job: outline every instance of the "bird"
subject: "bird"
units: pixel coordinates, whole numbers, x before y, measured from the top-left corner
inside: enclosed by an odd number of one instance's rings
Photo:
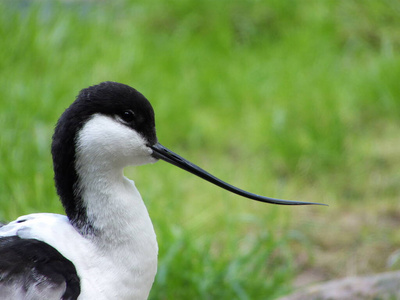
[[[237,188],[219,179],[160,144],[156,134],[154,110],[149,101],[137,90],[125,84],[108,81],[82,89],[74,101],[63,113],[56,124],[51,147],[56,190],[65,211],[65,215],[50,213],[35,213],[19,217],[14,221],[0,226],[0,299],[81,299],[147,299],[155,278],[157,267],[158,246],[154,229],[146,207],[134,182],[123,175],[123,169],[127,166],[137,166],[163,160],[229,191],[254,200],[273,204],[290,205],[319,204],[318,203],[284,200],[260,196]]]

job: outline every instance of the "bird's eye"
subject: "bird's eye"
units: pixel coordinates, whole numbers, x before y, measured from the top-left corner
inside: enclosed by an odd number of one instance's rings
[[[128,111],[124,111],[120,116],[122,120],[128,123],[133,121],[134,119],[134,113],[130,110],[126,110]]]

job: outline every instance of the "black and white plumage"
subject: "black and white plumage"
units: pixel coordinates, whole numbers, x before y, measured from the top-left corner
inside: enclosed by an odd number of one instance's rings
[[[156,273],[158,249],[155,232],[144,203],[134,183],[123,175],[123,168],[128,165],[142,165],[162,159],[230,191],[255,200],[270,203],[288,205],[313,204],[313,203],[282,200],[264,197],[245,192],[223,182],[159,144],[156,135],[153,108],[144,96],[129,86],[113,82],[105,82],[82,90],[75,101],[63,114],[57,124],[53,138],[52,151],[56,187],[67,216],[48,213],[29,214],[0,227],[0,299],[147,299]]]

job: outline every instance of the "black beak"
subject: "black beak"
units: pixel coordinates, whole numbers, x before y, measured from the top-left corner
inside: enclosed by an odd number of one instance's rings
[[[219,179],[173,152],[163,146],[159,143],[155,143],[157,144],[149,147],[153,150],[152,156],[158,159],[160,159],[172,164],[197,176],[231,192],[247,198],[262,202],[283,205],[326,205],[326,204],[307,202],[284,200],[266,197],[258,195],[242,190],[231,185]]]

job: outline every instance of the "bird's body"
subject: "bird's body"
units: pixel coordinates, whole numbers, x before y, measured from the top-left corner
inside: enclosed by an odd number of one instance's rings
[[[137,232],[142,228],[131,228],[110,243],[107,239],[96,238],[88,239],[79,234],[73,227],[65,216],[54,214],[33,214],[23,216],[6,226],[11,227],[5,234],[19,237],[23,239],[33,239],[41,241],[57,250],[62,256],[73,263],[80,280],[80,299],[146,299],[148,295],[156,273],[157,263],[157,246],[154,231],[148,229],[145,235]],[[60,299],[65,292],[67,287],[62,284],[62,294],[50,294],[45,297],[34,297],[33,299]],[[20,281],[10,284],[12,291],[22,289],[18,293],[23,296],[23,288],[20,283],[27,274],[23,273]],[[3,286],[0,282],[0,293],[1,299],[31,299],[27,296],[19,298],[11,297],[2,290]],[[38,278],[37,283],[47,286],[51,283],[52,278]],[[132,234],[133,231],[136,234],[132,236],[125,235],[125,241],[121,238],[126,234]],[[142,237],[142,240],[138,240],[134,237]],[[31,268],[28,272],[37,272]],[[16,223],[23,220],[23,223]],[[25,249],[29,252],[33,250]],[[32,247],[37,245],[28,245]]]
[[[129,241],[120,239],[120,243],[115,240],[107,245],[108,241],[97,238],[89,239],[82,236],[73,228],[65,216],[54,214],[33,214],[21,217],[9,224],[10,230],[6,233],[25,239],[33,239],[41,241],[57,250],[65,258],[72,262],[80,279],[80,299],[146,299],[154,279],[157,263],[157,246],[155,239],[154,231],[147,233],[151,239],[147,241],[145,246],[131,235]],[[3,289],[5,284],[0,284],[0,299],[61,299],[67,288],[64,284],[60,285],[60,293],[47,294],[47,297],[36,295],[30,291],[24,294],[24,288],[21,283],[29,272],[37,272],[31,269],[20,275],[21,279],[13,283],[9,283],[11,288],[8,295]],[[47,288],[52,283],[52,278],[39,277],[37,281],[32,283],[32,287],[41,284]],[[18,295],[24,295],[24,297],[18,298],[12,296],[14,291],[18,291]],[[132,233],[135,229],[131,228],[124,233]],[[33,248],[38,245],[28,245]],[[23,223],[15,223],[23,220]],[[136,236],[141,236],[135,232]]]
[[[53,138],[52,149],[56,188],[66,212],[66,216],[47,213],[40,213],[23,216],[8,224],[0,227],[0,299],[78,299],[82,300],[121,299],[147,299],[156,274],[158,246],[152,223],[141,196],[134,183],[123,175],[123,168],[128,165],[138,166],[162,159],[231,191],[260,201],[281,204],[311,204],[262,197],[240,190],[221,181],[162,146],[157,142],[153,109],[145,97],[129,86],[112,82],[107,82],[82,90],[75,102],[65,111],[58,122]]]

